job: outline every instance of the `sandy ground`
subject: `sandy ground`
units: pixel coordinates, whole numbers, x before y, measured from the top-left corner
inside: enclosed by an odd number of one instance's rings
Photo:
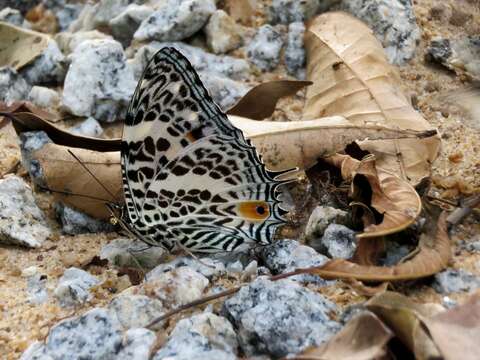
[[[41,248],[34,250],[0,245],[0,358],[15,359],[33,342],[46,336],[50,327],[62,319],[83,312],[87,309],[105,304],[117,293],[130,285],[128,276],[119,276],[115,269],[88,264],[104,244],[117,234],[95,234],[72,236],[61,235],[58,224],[54,218],[52,197],[38,192],[36,197],[40,207],[44,210],[55,233]],[[441,2],[430,0],[414,0],[418,23],[422,31],[422,37],[415,60],[401,69],[401,76],[404,81],[405,91],[411,95],[418,108],[430,123],[438,128],[442,135],[442,150],[432,169],[438,196],[455,201],[461,195],[470,193],[480,188],[480,119],[472,119],[468,113],[456,106],[447,104],[443,99],[444,95],[468,85],[466,79],[440,67],[427,64],[424,59],[426,45],[435,36],[451,37],[462,34],[478,34],[480,30],[480,13],[477,1],[453,0]],[[36,265],[47,278],[47,283],[51,292],[66,268],[73,266],[82,267],[104,280],[94,291],[94,298],[90,303],[76,309],[63,309],[52,301],[39,306],[28,304],[27,282],[21,270]],[[20,157],[16,135],[8,124],[0,130],[0,173],[13,172],[29,180],[24,170],[17,164]],[[428,281],[396,285],[396,290],[406,293],[414,299],[424,302],[439,302],[443,299],[428,285]],[[340,281],[337,285],[321,290],[324,294],[342,306],[366,300]],[[480,215],[478,212],[467,219],[454,230],[452,241],[454,246],[461,240],[468,240],[480,235]],[[456,247],[452,263],[453,268],[461,268],[480,275],[480,254],[471,254]],[[296,119],[300,117],[301,105],[301,95],[293,100],[282,102],[274,117]],[[256,82],[284,77],[285,71],[282,65],[274,73],[260,74]],[[445,4],[446,10],[439,15],[432,7],[437,7],[439,3]],[[115,125],[106,133],[118,135],[121,125]],[[450,298],[462,301],[468,294],[452,294]],[[453,13],[448,6],[456,4]],[[256,21],[260,24],[263,18],[258,17]]]

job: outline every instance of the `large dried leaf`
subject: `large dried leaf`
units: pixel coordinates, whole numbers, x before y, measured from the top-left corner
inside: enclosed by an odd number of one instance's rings
[[[341,169],[342,178],[351,181],[350,197],[357,202],[362,202],[361,193],[366,191],[360,186],[365,186],[364,181],[355,181],[360,178],[366,179],[370,187],[368,194],[371,190],[371,203],[365,205],[373,207],[379,213],[383,216],[382,222],[378,224],[370,224],[364,228],[364,232],[357,235],[357,238],[369,238],[382,236],[398,232],[406,228],[412,224],[421,212],[422,208],[421,200],[415,189],[406,181],[376,166],[376,161],[373,156],[369,156],[361,161],[354,159],[350,156],[337,154],[324,160]]]
[[[445,360],[454,360],[459,359],[459,353],[462,360],[474,360],[479,358],[480,322],[480,291],[471,297],[466,303],[462,305],[441,313],[429,318],[422,317],[422,321],[428,329],[431,337],[439,349]]]
[[[344,328],[325,344],[317,348],[310,349],[292,358],[298,360],[336,360],[340,359],[359,360],[379,360],[387,358],[387,344],[394,334],[373,314],[368,312],[364,312],[355,317],[346,324]]]
[[[32,159],[38,161],[43,177],[43,181],[56,197],[64,203],[97,218],[107,218],[110,214],[104,205],[106,201],[115,202],[113,201],[123,202],[123,197],[121,184],[120,159],[119,152],[98,152],[84,149],[70,148],[56,144],[48,143],[32,154]],[[95,176],[115,197],[114,200],[99,184],[79,163],[67,150],[71,150]],[[94,199],[93,198],[105,199],[105,201]]]
[[[49,38],[44,34],[20,28],[4,22],[0,22],[0,67],[5,66],[13,67],[17,70],[30,63],[40,55],[46,48],[48,46]]]
[[[381,45],[367,26],[350,15],[339,12],[321,14],[311,22],[306,33],[305,43],[307,52],[307,79],[314,82],[307,90],[307,100],[304,112],[304,120],[337,115],[343,116],[356,125],[361,126],[374,124],[394,129],[428,130],[433,128],[418,112],[414,110],[406,97],[400,90],[400,80],[396,70],[387,61]],[[380,140],[376,141],[368,140],[360,143],[362,148],[376,155],[379,167],[394,173],[415,184],[430,174],[430,165],[437,156],[440,143],[439,137],[420,139]]]
[[[394,292],[386,292],[371,299],[366,303],[366,307],[377,315],[395,334],[415,355],[415,358],[420,360],[425,359],[440,359],[440,354],[437,347],[430,337],[428,333],[422,325],[420,319],[423,317],[429,317],[443,310],[440,305],[432,304],[419,304],[415,303],[405,296]]]
[[[323,158],[344,150],[347,145],[359,139],[412,138],[431,136],[432,132],[422,132],[407,130],[397,130],[375,125],[358,126],[352,124],[344,118],[339,116],[330,117],[308,121],[285,122],[273,121],[257,121],[230,115],[229,119],[233,124],[244,132],[245,136],[251,140],[265,161],[268,167],[274,170],[282,170],[297,167],[302,170],[306,170],[317,163],[318,159]]]
[[[330,261],[321,267],[309,269],[305,272],[317,274],[325,278],[351,278],[364,281],[399,281],[417,279],[433,275],[447,267],[451,257],[450,241],[448,236],[446,224],[446,213],[442,213],[439,218],[432,216],[427,219],[426,230],[420,237],[417,252],[415,256],[409,260],[394,266],[389,267],[361,265],[342,259],[335,259]]]

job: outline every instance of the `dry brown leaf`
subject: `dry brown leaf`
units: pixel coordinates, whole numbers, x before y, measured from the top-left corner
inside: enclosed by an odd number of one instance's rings
[[[83,149],[67,147],[50,143],[32,153],[32,159],[37,160],[42,170],[43,179],[47,187],[52,190],[55,197],[64,203],[97,218],[108,218],[110,214],[104,204],[106,201],[115,202],[123,202],[123,197],[121,184],[120,159],[119,152],[99,152]],[[86,170],[67,151],[72,151],[106,188],[115,196],[114,200]],[[105,199],[105,201],[89,198],[90,197]],[[62,194],[57,192],[64,192],[68,194]]]
[[[255,120],[262,120],[272,115],[275,110],[276,105],[279,99],[283,97],[295,95],[300,90],[313,83],[309,81],[278,80],[276,81],[270,81],[257,85],[250,90],[231,108],[226,113]]]
[[[346,324],[344,328],[325,344],[317,348],[309,349],[299,355],[293,357],[293,359],[300,360],[336,360],[340,359],[359,360],[376,360],[387,359],[387,344],[394,334],[373,314],[368,312],[364,312],[355,317]]]
[[[439,349],[445,360],[454,360],[459,359],[459,353],[462,360],[474,360],[479,358],[480,322],[480,292],[477,292],[464,304],[436,315],[430,318],[422,317],[422,321],[428,329],[431,337]]]
[[[320,15],[311,22],[306,33],[305,42],[307,53],[307,79],[315,82],[307,90],[307,100],[304,112],[304,120],[337,115],[344,116],[353,124],[360,126],[375,124],[394,129],[428,130],[433,128],[411,105],[400,89],[400,79],[395,68],[387,61],[381,45],[368,27],[359,20],[345,13],[333,12]],[[378,166],[400,176],[414,184],[430,174],[430,165],[436,157],[440,146],[439,136],[422,139],[380,140],[375,141],[367,140],[359,143],[360,147],[376,155]]]
[[[349,144],[359,139],[376,139],[430,136],[430,132],[421,132],[406,130],[395,130],[375,125],[361,126],[353,125],[345,119],[339,116],[306,121],[285,122],[273,121],[257,121],[230,115],[229,119],[235,126],[243,131],[246,137],[250,139],[262,156],[268,167],[273,170],[282,170],[296,167],[305,170],[316,164],[318,159],[326,157],[343,150]]]
[[[413,223],[420,213],[422,208],[421,200],[415,189],[406,181],[380,168],[376,167],[376,161],[373,155],[368,156],[361,161],[354,159],[351,156],[338,154],[324,160],[341,169],[342,178],[351,181],[350,197],[355,201],[362,202],[361,193],[366,190],[362,188],[364,182],[356,181],[361,178],[367,180],[371,190],[371,203],[366,205],[371,206],[383,216],[383,221],[379,224],[372,224],[365,227],[363,233],[357,235],[357,238],[369,238],[382,236],[398,232],[405,229]]]
[[[254,17],[257,0],[225,0],[225,9],[233,19],[245,25],[251,25]]]
[[[440,305],[434,304],[419,304],[415,303],[405,296],[394,292],[385,292],[369,300],[365,305],[368,309],[377,315],[395,334],[415,355],[415,359],[441,359],[438,348],[422,325],[420,319],[424,317],[429,317],[442,311],[443,309]]]
[[[49,37],[44,34],[21,28],[0,21],[0,66],[8,66],[18,70],[30,63],[34,60],[48,47]]]
[[[426,230],[420,237],[419,241],[417,254],[409,260],[397,265],[389,267],[360,265],[343,259],[335,259],[318,268],[307,269],[306,272],[316,274],[325,278],[351,278],[363,281],[400,281],[417,279],[430,276],[442,270],[448,266],[451,256],[450,240],[448,236],[446,222],[446,213],[442,213],[438,219],[434,215],[427,219]]]

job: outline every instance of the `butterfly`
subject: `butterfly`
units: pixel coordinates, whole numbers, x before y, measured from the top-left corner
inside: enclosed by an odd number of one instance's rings
[[[137,86],[127,112],[121,146],[121,165],[125,203],[119,211],[118,220],[124,229],[149,245],[163,247],[170,251],[176,246],[195,252],[215,252],[245,249],[255,244],[270,244],[277,228],[284,223],[285,210],[280,207],[280,186],[286,182],[278,177],[292,169],[276,172],[267,170],[255,148],[244,136],[242,132],[231,124],[226,115],[214,102],[189,61],[176,48],[164,47],[155,54],[149,62]]]

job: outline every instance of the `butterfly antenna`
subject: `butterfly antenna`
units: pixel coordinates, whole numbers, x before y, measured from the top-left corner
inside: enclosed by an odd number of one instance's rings
[[[113,202],[117,201],[116,200],[116,198],[106,187],[88,168],[69,148],[68,151],[78,162],[92,177],[111,197]]]
[[[104,202],[109,202],[109,200],[101,198],[83,194],[79,194],[68,192],[69,191],[54,190],[42,185],[36,184],[36,186],[44,191],[48,191],[50,192],[57,193],[70,196],[74,196],[83,197],[87,198]]]

